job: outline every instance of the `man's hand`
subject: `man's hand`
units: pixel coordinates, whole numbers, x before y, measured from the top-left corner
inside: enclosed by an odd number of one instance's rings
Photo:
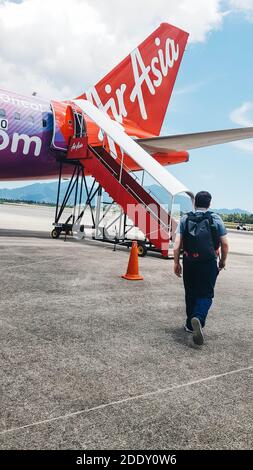
[[[176,276],[180,278],[182,274],[182,268],[180,263],[178,262],[179,263],[174,263],[174,272]]]
[[[181,265],[180,264],[180,253],[182,245],[183,236],[179,233],[176,234],[176,235],[174,247],[174,272],[176,276],[181,277],[182,269]]]
[[[221,245],[221,258],[219,262],[219,271],[221,271],[223,269],[225,269],[227,255],[229,250],[227,235],[220,237]]]
[[[219,264],[219,270],[222,271],[220,270],[225,269],[226,264],[224,260],[220,259]]]

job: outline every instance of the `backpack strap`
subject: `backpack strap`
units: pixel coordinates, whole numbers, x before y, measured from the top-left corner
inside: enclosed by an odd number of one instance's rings
[[[190,212],[186,214],[187,216],[186,220],[185,227],[183,235],[185,246],[186,244],[187,235],[189,234],[189,220],[193,220],[192,219],[194,216],[195,215],[194,212],[190,211],[192,212]]]
[[[185,229],[183,235],[183,244],[184,254],[188,256],[189,248],[188,244],[189,226],[189,221],[195,221],[196,217],[194,212],[192,211],[186,214],[187,216],[186,220]]]
[[[217,228],[214,222],[213,214],[215,214],[212,212],[207,212],[206,215],[209,222],[209,224],[212,240],[215,252],[219,247],[220,245],[220,239]]]

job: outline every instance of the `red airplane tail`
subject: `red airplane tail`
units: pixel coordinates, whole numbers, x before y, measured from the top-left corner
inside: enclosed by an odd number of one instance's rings
[[[166,23],[162,23],[150,36],[107,75],[102,79],[95,86],[79,97],[88,99],[101,109],[105,110],[110,116],[120,123],[125,124],[129,127],[134,126],[131,135],[136,135],[136,127],[140,128],[142,135],[145,133],[159,135],[184,51],[188,37],[188,33]]]

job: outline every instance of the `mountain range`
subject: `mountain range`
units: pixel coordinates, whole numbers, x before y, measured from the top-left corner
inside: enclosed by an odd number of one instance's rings
[[[10,200],[30,201],[34,202],[55,204],[56,200],[58,182],[51,182],[49,183],[34,183],[21,187],[9,189],[6,188],[0,189],[0,199]],[[165,189],[157,185],[153,184],[144,188],[155,196],[161,203],[168,204],[169,200],[169,195]],[[239,208],[226,209],[228,208],[222,208],[220,209],[213,209],[213,211],[223,214],[251,214],[247,211]],[[181,210],[186,211],[190,210],[188,198],[181,196],[177,196],[175,202],[181,204]],[[64,180],[61,185],[60,201],[62,201],[69,182]],[[105,202],[111,202],[110,196],[106,193],[104,193],[103,200]],[[74,194],[72,194],[69,200],[69,204],[74,204]],[[87,195],[84,187],[84,197]]]

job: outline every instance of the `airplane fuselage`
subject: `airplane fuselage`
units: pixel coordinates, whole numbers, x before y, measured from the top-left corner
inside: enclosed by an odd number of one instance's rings
[[[55,116],[53,111],[52,102],[39,99],[33,96],[29,97],[0,89],[0,180],[50,179],[58,176],[59,168],[58,158],[66,155],[69,137],[74,134],[74,124],[72,120],[72,116],[68,116],[70,102],[58,102],[63,111],[59,111],[65,121],[63,128],[68,131],[63,137],[63,145],[59,148],[55,145],[56,133]],[[86,115],[85,118],[89,145],[94,146],[106,144],[110,151],[112,142],[102,141],[99,129]],[[187,152],[180,153],[170,152],[166,155],[153,155],[161,164],[166,165],[170,163],[178,163],[187,159]],[[154,136],[139,128],[133,123],[129,121],[124,123],[125,131],[130,135],[139,138]],[[130,170],[138,170],[137,165],[126,155],[124,162]],[[71,169],[67,167],[63,170],[66,176],[71,173]],[[115,148],[117,158],[121,158],[119,149]]]
[[[0,179],[5,180],[10,180],[40,178],[51,178],[57,176],[58,168],[55,152],[51,147],[53,131],[53,114],[49,102],[43,101],[33,97],[27,97],[6,91],[0,90]]]

